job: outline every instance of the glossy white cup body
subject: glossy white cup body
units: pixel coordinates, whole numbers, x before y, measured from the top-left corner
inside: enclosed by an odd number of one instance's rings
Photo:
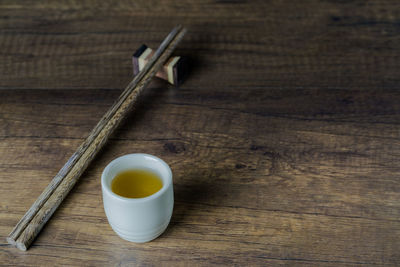
[[[164,232],[168,225],[171,218],[174,204],[172,174],[170,167],[162,160],[152,155],[138,153],[125,155],[114,160],[107,165],[102,174],[101,181],[102,188],[104,209],[110,225],[115,232],[122,238],[129,241],[139,243],[151,241]],[[159,191],[145,198],[125,198],[114,193],[111,189],[111,183],[114,177],[119,173],[131,169],[147,169],[157,174],[162,180],[163,186]]]

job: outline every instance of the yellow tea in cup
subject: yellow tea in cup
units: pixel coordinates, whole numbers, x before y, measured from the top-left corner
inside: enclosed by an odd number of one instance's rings
[[[111,183],[111,189],[114,193],[127,198],[143,198],[151,195],[157,192],[162,188],[163,184],[161,178],[158,177],[158,175],[148,170],[142,169],[129,169],[131,170],[126,170],[119,173],[114,177]]]

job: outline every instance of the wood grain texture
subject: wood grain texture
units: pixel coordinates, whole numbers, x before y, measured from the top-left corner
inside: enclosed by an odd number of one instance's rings
[[[42,2],[3,1],[0,5],[0,74],[0,124],[0,191],[2,197],[0,211],[0,258],[4,265],[160,265],[183,266],[203,265],[304,266],[396,266],[400,264],[400,150],[399,31],[400,7],[397,1],[333,1],[311,0],[296,3],[292,1],[165,1],[120,1],[116,3],[95,1],[74,1]],[[131,76],[131,54],[143,42],[154,48],[174,24],[188,25],[189,31],[176,54],[189,57],[193,65],[190,75],[178,90],[155,78],[136,111],[116,132],[54,215],[29,251],[24,253],[6,244],[5,237],[23,214],[119,95]],[[118,156],[134,152],[145,152],[161,157],[171,166],[174,175],[175,207],[170,226],[160,238],[145,244],[133,244],[122,240],[110,229],[102,207],[100,175],[107,163]]]

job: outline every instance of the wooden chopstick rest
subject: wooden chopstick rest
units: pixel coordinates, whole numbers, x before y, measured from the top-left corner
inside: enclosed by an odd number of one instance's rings
[[[177,85],[181,84],[187,73],[187,59],[184,57],[178,56],[170,57],[160,70],[157,72],[156,76],[169,82],[170,84]],[[154,53],[155,52],[144,44],[133,54],[132,59],[133,67],[133,71],[134,77],[142,70]]]

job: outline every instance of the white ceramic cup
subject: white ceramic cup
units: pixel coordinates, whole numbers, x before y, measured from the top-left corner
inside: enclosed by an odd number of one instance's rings
[[[107,165],[102,174],[101,181],[102,188],[104,209],[110,225],[115,232],[122,238],[129,241],[139,243],[151,241],[163,233],[167,227],[171,218],[174,204],[172,174],[170,167],[162,160],[154,156],[147,154],[138,154],[125,155],[115,159]],[[161,189],[155,193],[147,197],[141,198],[128,198],[117,195],[111,189],[111,183],[114,177],[119,173],[131,169],[147,169],[157,174],[162,180],[163,185]]]

